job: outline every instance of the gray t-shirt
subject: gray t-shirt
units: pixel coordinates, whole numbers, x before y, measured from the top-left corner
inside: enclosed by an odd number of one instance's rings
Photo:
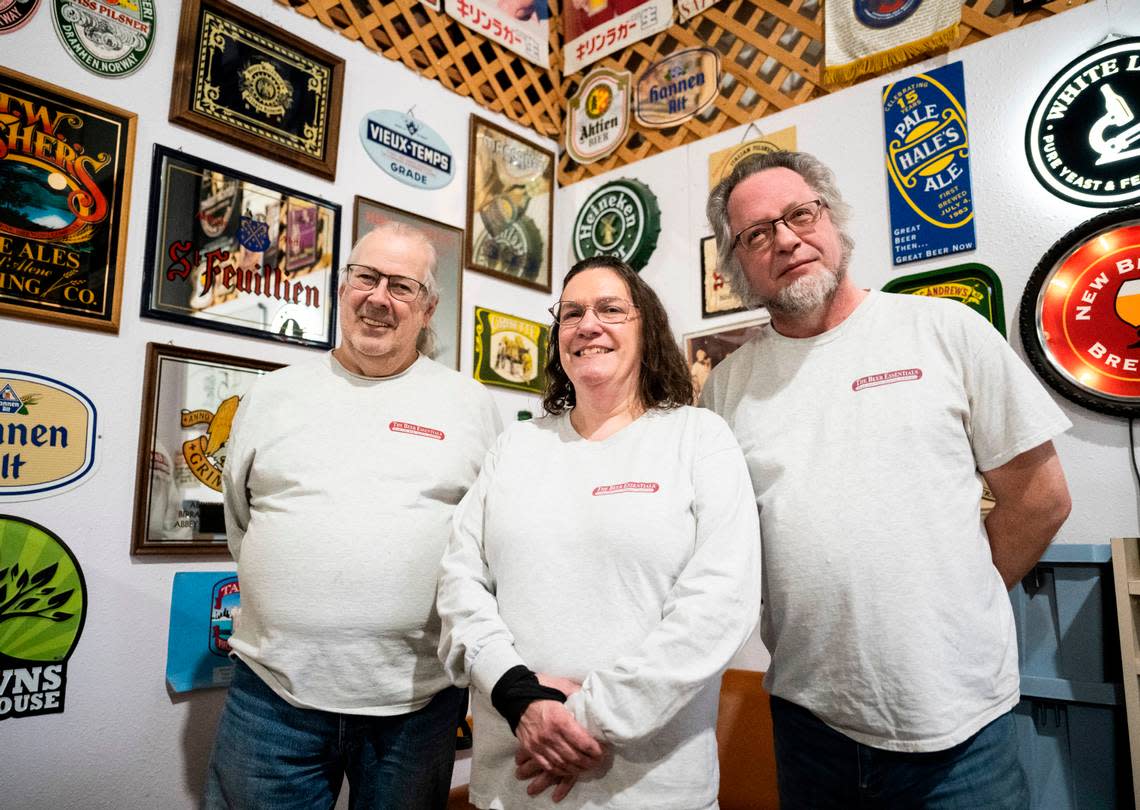
[[[965,306],[950,301],[872,292],[841,325],[814,338],[790,339],[768,327],[714,369],[701,402],[723,416],[736,434],[749,465],[763,532],[765,610],[761,619],[762,637],[773,658],[764,686],[772,693],[809,709],[827,724],[863,744],[896,751],[938,751],[958,744],[1016,704],[1020,690],[1014,624],[1006,589],[993,563],[979,508],[982,483],[977,473],[995,468],[1064,431],[1070,423],[997,331]]]

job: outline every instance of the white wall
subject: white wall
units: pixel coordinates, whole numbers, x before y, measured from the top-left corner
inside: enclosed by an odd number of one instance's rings
[[[288,363],[312,356],[312,351],[138,318],[152,145],[161,142],[327,198],[343,205],[342,250],[347,252],[353,194],[362,194],[463,228],[464,222],[468,115],[478,112],[533,140],[536,136],[268,0],[248,0],[242,5],[347,59],[338,182],[333,184],[167,123],[169,88],[177,23],[174,4],[161,4],[157,45],[147,64],[133,76],[115,80],[89,75],[67,56],[55,38],[46,3],[24,30],[0,38],[0,60],[7,66],[133,110],[140,115],[120,334],[116,336],[4,318],[0,365],[48,374],[74,385],[94,398],[103,418],[101,468],[84,486],[52,499],[3,505],[4,510],[40,523],[58,533],[77,554],[87,578],[90,604],[86,627],[68,669],[67,710],[62,714],[0,722],[0,806],[29,808],[82,807],[146,808],[194,806],[223,693],[218,689],[173,699],[163,686],[170,583],[175,570],[226,570],[224,562],[178,563],[131,558],[129,543],[144,345],[153,340]],[[1054,18],[759,121],[766,133],[795,125],[800,149],[814,152],[836,169],[845,195],[854,208],[855,278],[876,289],[896,275],[974,260],[991,266],[1002,278],[1010,340],[1021,351],[1014,320],[1021,292],[1036,261],[1062,233],[1098,212],[1071,205],[1048,194],[1029,173],[1022,146],[1028,108],[1044,84],[1061,66],[1111,33],[1140,35],[1140,5],[1132,0],[1100,0]],[[879,92],[884,82],[959,59],[965,63],[979,250],[891,270]],[[708,233],[703,214],[708,154],[741,141],[743,127],[562,190],[556,202],[555,283],[570,264],[569,229],[581,201],[600,183],[623,176],[639,178],[655,192],[662,209],[662,235],[644,276],[661,293],[677,335],[747,319],[746,314],[704,320],[700,316],[698,239]],[[1058,398],[1075,427],[1056,442],[1070,481],[1075,508],[1058,541],[1087,544],[1138,531],[1137,492],[1129,471],[1127,422],[1082,410]],[[439,192],[419,192],[388,178],[363,154],[355,130],[362,115],[375,108],[405,109],[415,104],[419,115],[447,139],[456,157],[456,180]],[[550,298],[469,271],[464,278],[462,370],[470,374],[472,310],[476,304],[542,321]],[[499,389],[494,392],[507,421],[522,407],[537,412],[535,399]],[[768,660],[759,643],[752,643],[736,664],[763,670]]]
[[[1024,132],[1031,105],[1054,72],[1111,34],[1140,35],[1140,4],[1134,0],[1100,0],[1043,21],[762,119],[755,124],[768,134],[794,125],[799,149],[813,153],[835,170],[844,199],[854,208],[851,231],[857,241],[850,273],[863,286],[878,289],[893,277],[977,261],[992,268],[1002,280],[1008,334],[1016,351],[1024,357],[1017,326],[1017,310],[1027,279],[1044,252],[1069,229],[1103,211],[1069,204],[1047,192],[1031,174],[1024,152]],[[881,94],[883,85],[958,60],[963,62],[971,142],[971,172],[975,200],[978,250],[892,268]],[[712,233],[704,216],[709,154],[744,141],[747,127],[742,126],[564,189],[559,201],[562,223],[569,223],[588,195],[602,183],[629,176],[647,184],[656,195],[662,211],[662,231],[656,251],[642,274],[663,298],[676,336],[750,319],[749,312],[702,319],[699,280],[699,239]],[[1056,540],[1063,543],[1105,543],[1112,537],[1138,533],[1137,491],[1128,463],[1128,421],[1094,413],[1053,395],[1074,424],[1056,443],[1073,494],[1073,512]],[[768,655],[755,637],[733,665],[766,670]],[[569,257],[569,229],[564,225],[554,246]]]
[[[158,2],[157,41],[147,63],[132,76],[112,80],[89,73],[67,55],[51,27],[51,3],[43,3],[27,27],[0,38],[0,64],[138,113],[138,124],[120,333],[116,335],[1,317],[0,365],[44,374],[78,387],[94,400],[101,416],[101,464],[95,475],[71,493],[36,501],[0,504],[0,510],[37,522],[57,533],[78,556],[89,590],[89,610],[84,631],[68,666],[65,713],[0,721],[0,808],[167,808],[196,806],[224,690],[209,690],[172,698],[165,686],[165,656],[171,583],[176,570],[230,570],[233,564],[211,558],[196,563],[136,558],[129,554],[138,428],[146,342],[156,341],[285,363],[314,358],[314,350],[139,318],[152,148],[158,142],[327,199],[342,205],[341,261],[350,249],[353,198],[357,193],[461,228],[465,227],[468,121],[475,112],[553,150],[557,145],[477,105],[270,0],[246,0],[240,5],[347,59],[336,184],[167,122],[180,4]],[[417,115],[446,139],[455,158],[455,179],[441,191],[419,191],[389,178],[365,155],[356,130],[363,115],[376,108],[405,110],[415,105]],[[551,297],[469,271],[463,279],[461,371],[471,374],[473,310],[477,304],[545,323]],[[521,409],[540,411],[536,396],[491,388],[507,422]]]

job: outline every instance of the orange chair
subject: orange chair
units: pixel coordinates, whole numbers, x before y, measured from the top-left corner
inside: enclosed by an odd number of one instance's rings
[[[768,694],[762,689],[763,672],[729,669],[725,673],[721,689],[717,728],[720,771],[719,803],[721,810],[779,810],[772,725]],[[449,797],[448,810],[469,810],[475,806],[468,802],[468,785],[453,788]]]

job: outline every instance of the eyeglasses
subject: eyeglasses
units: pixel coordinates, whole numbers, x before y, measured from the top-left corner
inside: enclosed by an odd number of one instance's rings
[[[774,219],[751,224],[736,234],[732,243],[733,249],[740,243],[748,250],[753,252],[765,250],[774,242],[777,224],[782,222],[792,231],[797,234],[810,232],[819,220],[826,204],[817,199],[798,204],[782,216]]]
[[[371,291],[377,288],[383,279],[387,279],[387,292],[394,299],[406,302],[415,301],[426,288],[425,284],[413,278],[401,275],[383,273],[370,266],[361,264],[348,264],[345,268],[348,283],[352,288],[362,291]]]
[[[554,319],[560,326],[571,327],[576,325],[584,318],[587,311],[592,310],[601,322],[609,324],[618,324],[633,319],[636,306],[630,302],[619,298],[600,298],[592,305],[586,305],[573,301],[560,301],[554,304],[549,310]]]

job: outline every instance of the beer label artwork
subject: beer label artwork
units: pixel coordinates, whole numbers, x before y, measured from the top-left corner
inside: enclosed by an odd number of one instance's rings
[[[530,62],[544,68],[550,68],[550,14],[546,0],[450,0],[444,4],[444,12],[466,27],[499,44]]]
[[[629,128],[630,89],[631,75],[628,71],[615,71],[599,67],[590,73],[582,83],[575,95],[568,100],[566,143],[567,151],[578,164],[592,163],[610,154],[624,141]]]
[[[336,300],[337,237],[341,207],[162,147],[157,147],[153,172],[143,308],[143,315],[204,327],[323,348],[331,348]]]
[[[96,467],[97,417],[95,406],[86,395],[69,385],[42,375],[0,368],[0,500],[25,500],[59,494],[86,480]]]
[[[886,292],[944,298],[956,300],[966,305],[986,318],[1004,337],[1006,333],[1004,307],[1000,280],[991,268],[981,264],[971,263],[902,277],[889,281],[882,289]]]
[[[134,136],[135,116],[0,68],[0,241],[0,309],[2,313],[112,331],[117,331]]]
[[[54,8],[53,19],[58,36],[73,58],[92,73],[108,77],[120,77],[132,73],[142,66],[151,51],[155,36],[155,0],[52,0]]]
[[[60,538],[45,527],[11,515],[0,515],[0,720],[64,712],[68,660],[74,651],[83,630],[87,606],[87,593],[83,574],[75,555]]]
[[[443,138],[426,124],[415,117],[412,110],[402,113],[392,110],[376,110],[365,116],[361,123],[359,133],[362,145],[369,156],[385,173],[404,184],[423,189],[439,189],[450,183],[454,176],[452,153]]]
[[[41,0],[0,0],[0,34],[9,33],[22,28],[31,18],[39,6]]]
[[[141,428],[135,510],[135,551],[143,553],[196,544],[201,551],[225,545],[225,530],[222,512],[222,479],[232,427],[243,396],[259,376],[276,366],[266,363],[152,343],[148,348],[143,420]]]
[[[889,184],[893,263],[897,265],[973,249],[976,245],[969,161],[970,154],[962,66],[957,62],[884,87],[883,102]]]
[[[1022,340],[1031,363],[1045,381],[1070,400],[1093,410],[1129,418],[1140,414],[1140,205],[1105,213],[1082,224],[1053,245],[1032,273],[1021,302],[1019,317]]]
[[[564,41],[563,53],[564,65],[563,74],[568,76],[579,71],[602,58],[667,29],[672,25],[673,4],[670,0],[573,0],[560,6]]]
[[[549,327],[539,323],[479,307],[475,307],[476,325],[474,344],[474,377],[482,383],[540,394],[545,386],[545,369],[549,340]]]
[[[1050,80],[1033,106],[1026,132],[1026,151],[1031,169],[1043,186],[1056,196],[1079,205],[1098,207],[1113,207],[1130,204],[1140,200],[1140,37],[1113,40],[1090,50],[1068,64]]]
[[[647,127],[658,128],[674,126],[696,115],[713,103],[719,92],[720,68],[720,54],[712,48],[703,47],[684,50],[671,55],[652,65],[639,77],[634,103],[634,116],[640,124]]]
[[[661,228],[659,208],[656,197],[647,186],[636,180],[624,178],[599,187],[589,196],[579,211],[575,221],[572,240],[575,257],[580,260],[602,254],[616,256],[638,271],[644,268],[656,247]]]
[[[240,585],[235,572],[179,572],[175,574],[172,588],[166,671],[167,685],[176,693],[228,685],[232,679],[234,664],[228,657],[230,650],[229,640],[240,605]]]

